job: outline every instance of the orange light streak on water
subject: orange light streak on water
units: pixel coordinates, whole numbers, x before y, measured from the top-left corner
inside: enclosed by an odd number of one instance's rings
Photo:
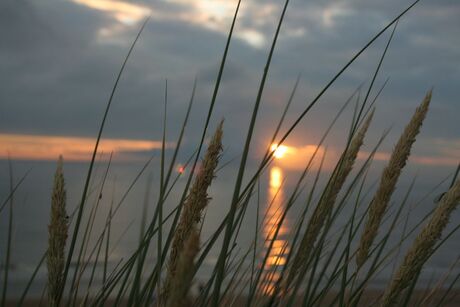
[[[268,295],[273,293],[275,284],[279,280],[280,276],[279,271],[286,262],[286,258],[289,251],[289,247],[284,237],[288,233],[289,227],[285,219],[281,226],[279,226],[284,209],[283,203],[284,193],[282,185],[283,179],[283,173],[280,167],[272,167],[270,170],[270,176],[268,192],[268,200],[266,210],[266,215],[263,228],[263,233],[265,241],[265,248],[263,254],[265,254],[271,242],[275,236],[276,230],[278,226],[280,227],[278,233],[270,251],[266,262],[264,268],[265,273],[264,280],[262,284],[262,293]]]

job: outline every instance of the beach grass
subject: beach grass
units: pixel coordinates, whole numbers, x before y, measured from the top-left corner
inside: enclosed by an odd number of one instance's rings
[[[162,142],[159,165],[153,165],[160,176],[157,199],[153,202],[146,193],[138,244],[129,257],[122,259],[113,267],[108,264],[116,240],[111,235],[112,221],[153,159],[146,161],[118,202],[112,201],[101,231],[94,227],[101,197],[93,203],[89,201],[91,193],[107,193],[106,180],[111,168],[112,154],[99,184],[93,182],[99,145],[122,74],[148,20],[146,19],[132,43],[117,75],[100,124],[79,204],[73,212],[66,212],[65,176],[73,176],[63,171],[64,160],[59,159],[50,200],[49,243],[47,250],[37,258],[37,264],[20,298],[12,302],[7,301],[10,255],[15,243],[11,241],[15,191],[27,174],[16,184],[11,180],[9,194],[0,209],[8,208],[9,225],[1,306],[34,304],[37,298],[28,296],[40,268],[46,264],[48,279],[44,291],[43,302],[50,306],[126,306],[220,306],[235,305],[256,306],[360,306],[379,301],[381,306],[408,306],[417,302],[448,306],[452,295],[457,293],[460,274],[447,278],[455,266],[433,287],[424,291],[416,289],[417,280],[424,266],[437,249],[456,232],[460,225],[445,233],[452,213],[460,203],[459,167],[450,176],[451,184],[432,210],[416,222],[410,224],[404,214],[410,214],[409,197],[416,183],[415,178],[403,199],[390,201],[404,167],[411,154],[412,146],[421,130],[433,94],[430,89],[403,131],[380,178],[370,185],[369,172],[376,154],[389,131],[384,131],[381,138],[373,140],[366,137],[376,114],[375,103],[386,83],[371,100],[371,93],[399,21],[418,1],[414,2],[388,23],[346,62],[295,118],[291,124],[285,121],[299,83],[298,76],[276,125],[266,128],[273,130],[271,141],[254,172],[249,174],[248,160],[267,78],[289,3],[285,0],[262,74],[249,122],[246,135],[233,185],[228,211],[208,239],[201,236],[207,206],[214,201],[208,196],[208,188],[219,178],[226,132],[224,121],[213,117],[241,2],[237,4],[224,49],[208,109],[203,112],[206,118],[193,153],[188,153],[187,172],[175,172],[194,101],[197,84],[195,80],[186,112],[172,154],[167,150],[168,86],[165,82]],[[260,181],[273,162],[275,153],[270,144],[281,146],[343,73],[379,38],[390,29],[392,30],[363,99],[360,95],[362,84],[346,99],[320,140],[279,210],[276,222],[270,225],[270,215],[260,215]],[[355,104],[349,130],[344,135],[346,142],[330,174],[322,170],[328,151],[320,151],[337,121],[350,106],[353,100]],[[251,245],[241,250],[237,249],[242,224],[251,205],[257,207]],[[382,292],[369,288],[370,281],[390,265],[394,265],[394,272]],[[287,239],[281,240],[283,226],[294,205],[301,203],[301,209]],[[210,257],[212,249],[218,252],[207,280],[201,281],[196,292],[196,275]],[[372,150],[361,164],[355,163],[364,141],[372,145]],[[396,242],[389,239],[402,224],[404,230]],[[269,266],[273,253],[278,255],[277,264]],[[167,203],[174,203],[174,210],[166,211]],[[153,215],[147,219],[147,208],[153,208]],[[276,192],[269,205],[274,207],[277,197]],[[268,236],[261,231],[271,226]],[[209,136],[209,129],[215,125],[215,132]],[[177,184],[180,178],[186,183],[182,186]],[[312,165],[319,162],[316,173]],[[323,186],[319,184],[321,178],[327,183]],[[148,180],[148,192],[152,183]]]

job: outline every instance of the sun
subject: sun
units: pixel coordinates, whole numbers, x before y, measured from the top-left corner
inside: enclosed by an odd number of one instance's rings
[[[288,147],[283,145],[273,144],[272,144],[270,148],[270,149],[273,153],[273,155],[276,159],[280,159],[284,157],[288,150]]]

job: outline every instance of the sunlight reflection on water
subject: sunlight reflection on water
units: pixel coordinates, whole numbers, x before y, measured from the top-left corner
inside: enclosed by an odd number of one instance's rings
[[[271,242],[274,238],[278,227],[279,227],[278,235],[276,237],[271,248],[266,262],[264,266],[265,274],[262,292],[266,294],[271,294],[274,290],[274,286],[280,277],[280,271],[286,262],[286,258],[289,251],[288,241],[283,238],[289,233],[289,226],[286,219],[280,224],[284,209],[283,201],[284,197],[283,184],[283,173],[281,167],[272,167],[270,170],[270,176],[267,200],[265,211],[265,217],[263,229],[263,234],[265,242],[264,245],[265,247],[263,253],[265,254],[270,247]]]

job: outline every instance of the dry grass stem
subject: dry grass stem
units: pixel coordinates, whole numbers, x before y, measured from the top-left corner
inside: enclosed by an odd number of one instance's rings
[[[394,149],[387,165],[384,170],[380,180],[379,186],[370,204],[368,216],[360,242],[356,259],[357,266],[361,267],[367,259],[370,248],[378,232],[378,230],[399,177],[410,155],[411,148],[416,139],[427,113],[432,93],[429,91],[421,104],[416,110],[412,118],[399,139]]]
[[[202,217],[202,213],[209,201],[207,190],[211,183],[214,177],[214,173],[218,163],[222,149],[223,120],[219,125],[210,143],[201,166],[187,198],[184,204],[180,219],[174,235],[167,267],[167,274],[162,293],[162,301],[167,300],[169,292],[171,288],[171,283],[175,278],[176,271],[180,253],[183,249],[184,245],[197,223],[201,221]]]
[[[50,223],[48,227],[49,236],[48,243],[47,259],[48,279],[48,292],[49,306],[58,306],[58,294],[63,281],[63,273],[65,261],[65,247],[68,234],[68,220],[66,210],[66,194],[64,177],[63,172],[63,161],[61,156],[58,161],[57,169],[55,174],[52,195],[50,219]]]
[[[408,287],[426,262],[432,254],[436,242],[440,239],[443,230],[448,224],[450,216],[453,211],[460,203],[460,180],[457,180],[454,186],[445,194],[435,210],[429,222],[423,228],[407,253],[401,265],[395,274],[383,297],[381,306],[394,306],[397,302],[397,300],[402,291]]]
[[[181,252],[178,262],[174,278],[171,282],[171,285],[169,298],[166,304],[167,307],[182,307],[191,306],[191,302],[188,294],[193,278],[194,260],[199,250],[199,234],[197,229],[193,228]]]

